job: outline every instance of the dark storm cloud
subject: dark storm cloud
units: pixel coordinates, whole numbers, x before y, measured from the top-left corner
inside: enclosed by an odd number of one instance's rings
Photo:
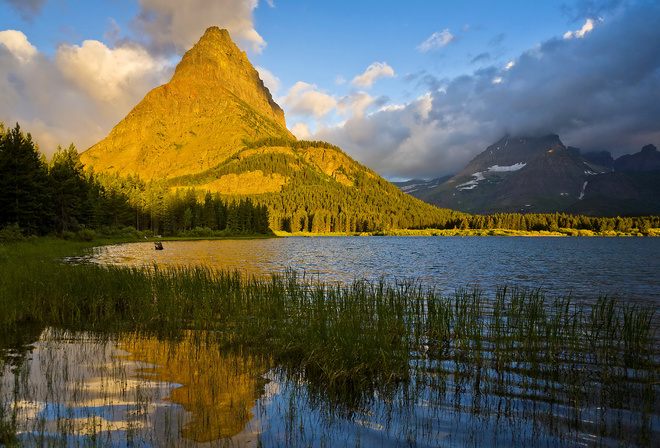
[[[46,0],[0,0],[0,1],[8,4],[18,11],[22,18],[27,21],[32,21],[33,18],[40,13],[42,9],[46,2]]]
[[[433,80],[428,73],[422,78],[428,86],[442,84],[443,88],[429,90],[427,97],[398,108],[391,108],[365,117],[359,145],[349,131],[354,124],[350,120],[342,127],[322,130],[326,139],[336,139],[351,155],[389,178],[433,177],[458,171],[473,157],[504,134],[528,136],[557,132],[565,144],[579,147],[585,151],[609,149],[615,156],[628,152],[637,152],[646,143],[660,144],[660,36],[657,26],[660,21],[660,4],[643,3],[618,10],[596,23],[593,30],[582,37],[556,38],[547,41],[519,56],[509,69],[491,67],[449,80]],[[397,132],[388,134],[387,129],[393,125],[399,127]],[[374,139],[372,144],[365,132],[370,132]]]

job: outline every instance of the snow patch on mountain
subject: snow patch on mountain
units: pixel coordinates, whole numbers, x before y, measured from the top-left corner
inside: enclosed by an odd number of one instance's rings
[[[578,199],[578,200],[582,200],[585,194],[586,189],[588,182],[589,181],[585,181],[583,185],[583,187]]]
[[[458,185],[456,188],[460,191],[467,190],[471,190],[475,188],[478,184],[481,181],[485,180],[485,178],[482,172],[476,172],[471,175],[475,178],[474,179],[462,184]]]
[[[487,171],[492,172],[510,172],[517,171],[521,169],[526,166],[526,163],[520,162],[510,166],[502,166],[496,165],[489,167]]]

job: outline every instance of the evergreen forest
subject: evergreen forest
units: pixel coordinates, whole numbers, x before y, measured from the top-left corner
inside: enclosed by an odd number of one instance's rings
[[[122,176],[92,172],[85,169],[73,143],[67,148],[58,147],[51,160],[47,161],[30,135],[23,132],[18,124],[11,130],[0,126],[0,237],[56,234],[61,236],[91,239],[97,234],[108,235],[122,231],[151,235],[199,237],[264,234],[276,231],[323,233],[371,233],[400,229],[500,229],[526,231],[586,230],[599,233],[614,232],[647,234],[649,229],[660,227],[660,217],[649,216],[607,217],[590,217],[561,214],[517,214],[471,215],[431,206],[402,193],[398,188],[364,167],[352,173],[352,184],[348,185],[325,175],[294,153],[274,151],[238,154],[207,172],[177,178],[146,181],[136,176]],[[210,177],[218,179],[225,174],[238,174],[258,170],[268,175],[278,174],[291,180],[277,192],[256,194],[226,195],[204,191],[203,186]],[[263,147],[285,147],[295,149],[341,150],[327,143],[272,139],[267,141],[245,142],[245,150]]]
[[[249,199],[230,200],[206,195],[200,202],[192,189],[165,196],[156,204],[146,207],[147,195],[154,195],[154,190],[136,196],[133,180],[99,175],[86,171],[73,143],[66,149],[59,147],[49,163],[39,151],[38,145],[33,141],[30,134],[24,134],[18,124],[12,129],[6,129],[0,122],[0,230],[0,239],[17,238],[24,236],[55,234],[82,239],[92,239],[96,234],[111,235],[119,232],[145,231],[149,234],[156,234],[149,231],[157,227],[158,231],[167,235],[194,236],[270,234],[267,207],[253,204]],[[154,226],[155,216],[159,217],[158,226]]]

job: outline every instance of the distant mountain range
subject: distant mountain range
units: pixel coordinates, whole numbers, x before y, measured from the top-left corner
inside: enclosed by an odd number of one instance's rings
[[[351,158],[337,147],[327,143],[298,141],[286,127],[284,113],[274,100],[245,54],[232,41],[227,31],[212,26],[183,57],[169,82],[152,90],[103,140],[81,154],[81,161],[97,173],[138,177],[155,189],[153,193],[141,192],[142,198],[174,194],[183,189],[195,189],[201,197],[206,191],[236,198],[248,198],[269,208],[272,229],[348,232],[410,227],[451,226],[460,221],[461,215],[446,209],[477,214],[504,212],[566,212],[591,215],[642,214],[660,214],[660,157],[655,147],[648,145],[638,154],[613,159],[609,153],[580,154],[578,149],[564,146],[556,134],[537,138],[504,138],[487,148],[455,176],[427,181],[410,181],[399,185],[408,195]]]
[[[582,154],[579,149],[564,146],[557,135],[552,134],[541,137],[529,138],[504,137],[477,156],[460,172],[454,176],[426,181],[417,180],[395,183],[403,191],[436,206],[473,214],[512,213],[550,213],[560,212],[598,216],[660,214],[660,154],[654,145],[647,145],[638,153],[613,159],[610,153],[606,151]]]

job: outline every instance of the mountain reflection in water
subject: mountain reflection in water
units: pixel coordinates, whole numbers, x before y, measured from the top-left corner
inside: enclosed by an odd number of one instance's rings
[[[205,343],[206,334],[188,332],[167,340],[132,333],[121,335],[116,339],[85,333],[63,332],[48,327],[36,342],[25,348],[19,362],[0,364],[0,418],[15,415],[17,435],[20,442],[30,446],[87,444],[97,439],[104,446],[135,444],[140,446],[189,445],[233,437],[242,445],[256,440],[248,424],[254,416],[251,410],[265,391],[267,364],[249,356],[221,352],[216,345]]]
[[[268,362],[239,353],[224,353],[213,343],[206,332],[188,332],[173,340],[162,340],[156,337],[143,337],[133,334],[125,335],[119,338],[117,346],[131,353],[125,359],[138,362],[144,362],[154,366],[139,369],[136,373],[136,377],[148,380],[182,384],[172,391],[169,400],[180,405],[191,414],[191,418],[181,430],[181,436],[199,442],[207,442],[223,438],[230,438],[243,431],[247,424],[254,416],[250,410],[256,405],[256,400],[263,395],[266,382],[263,376],[268,369]]]

